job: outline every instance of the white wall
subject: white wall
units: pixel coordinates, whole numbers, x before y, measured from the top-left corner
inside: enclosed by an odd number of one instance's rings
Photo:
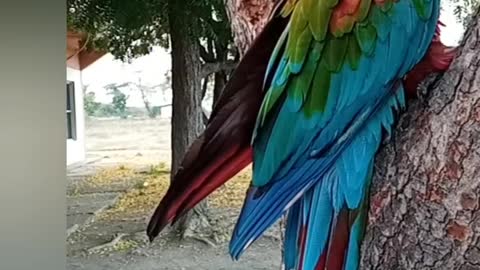
[[[77,70],[67,67],[67,81],[73,81],[75,84],[75,100],[76,122],[76,140],[67,139],[67,165],[85,160],[86,155],[85,150],[85,122],[83,102],[82,78],[81,71]]]

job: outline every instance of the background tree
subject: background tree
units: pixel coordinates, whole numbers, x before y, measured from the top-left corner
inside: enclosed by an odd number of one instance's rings
[[[231,69],[233,64],[224,62],[228,57],[229,45],[232,41],[228,20],[221,0],[203,0],[189,1],[167,0],[67,0],[67,24],[69,28],[78,31],[88,33],[89,37],[87,47],[108,51],[118,59],[127,61],[150,52],[153,46],[159,45],[171,49],[172,63],[172,89],[173,93],[172,112],[172,176],[177,170],[180,162],[186,149],[202,130],[204,126],[201,103],[203,95],[201,82],[203,78],[216,73],[221,73],[218,80],[219,84],[224,83],[224,76],[223,72]],[[187,218],[178,223],[182,231],[191,224]],[[194,212],[203,214],[205,208],[203,204]]]
[[[480,68],[480,10],[472,14],[466,9],[466,13],[461,14],[462,21],[470,21],[456,59],[452,64],[449,71],[441,76],[430,78],[424,85],[421,92],[426,95],[409,103],[407,112],[403,114],[399,121],[392,141],[385,145],[377,157],[375,178],[373,182],[369,223],[365,241],[362,247],[362,269],[480,269],[480,177]],[[270,9],[275,0],[225,0],[232,18],[232,30],[239,48],[244,52],[265,22],[266,12],[260,11]],[[457,1],[460,5],[472,7],[469,2]]]
[[[108,94],[112,95],[112,101],[111,103],[113,107],[115,114],[116,115],[125,120],[128,116],[127,107],[127,101],[129,97],[120,90],[120,88],[124,86],[124,84],[120,85],[114,84],[109,84],[104,87],[108,92]]]
[[[139,75],[137,82],[129,82],[129,85],[132,90],[137,91],[140,93],[148,117],[152,119],[156,118],[156,117],[160,112],[159,107],[153,106],[151,104],[150,99],[151,95],[155,93],[158,89],[162,85],[157,85],[151,86],[143,84],[140,76]]]
[[[101,104],[98,102],[96,102],[96,97],[94,92],[88,92],[88,86],[84,85],[86,86],[83,86],[84,108],[85,112],[86,112],[87,116],[94,116],[96,112],[100,109]]]
[[[231,27],[234,34],[234,38],[235,44],[242,56],[244,54],[259,32],[262,30],[268,19],[267,17],[278,0],[224,0],[226,9],[231,22]]]

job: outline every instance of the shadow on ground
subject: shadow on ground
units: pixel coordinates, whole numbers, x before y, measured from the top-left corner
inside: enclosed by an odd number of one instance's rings
[[[238,208],[216,208],[211,210],[215,217],[213,227],[224,237],[202,237],[197,239],[191,238],[180,241],[163,233],[155,242],[150,244],[145,235],[145,228],[150,212],[151,203],[145,203],[147,209],[139,208],[138,212],[135,207],[127,215],[128,205],[124,202],[132,199],[132,194],[140,197],[143,192],[140,188],[146,179],[137,176],[145,173],[146,168],[134,170],[121,169],[119,173],[113,175],[114,181],[110,182],[91,176],[97,173],[93,164],[69,168],[69,181],[67,199],[68,203],[67,212],[67,269],[74,270],[78,269],[135,270],[192,269],[199,270],[206,269],[211,270],[230,269],[234,270],[247,269],[280,269],[280,246],[276,227],[271,229],[267,235],[255,243],[238,262],[234,262],[227,253],[227,241],[238,213]]]

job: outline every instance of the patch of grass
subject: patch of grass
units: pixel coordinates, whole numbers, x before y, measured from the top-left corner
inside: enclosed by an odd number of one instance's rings
[[[139,177],[141,181],[131,190],[122,195],[115,205],[101,214],[99,218],[109,220],[116,219],[139,218],[149,216],[153,211],[167,191],[170,181],[170,170],[168,165],[162,163],[151,167],[149,171],[141,173],[134,173],[129,177]],[[251,169],[247,168],[210,195],[207,199],[211,207],[224,208],[239,208],[243,203],[246,191],[250,183],[251,175]],[[127,169],[117,168],[117,172],[103,173],[95,178],[102,177],[110,177],[114,175],[126,176],[128,174],[122,174],[122,170],[132,172]],[[102,184],[109,181],[103,180]]]
[[[250,184],[252,174],[251,173],[251,168],[249,167],[239,173],[226,183],[215,191],[208,197],[209,205],[220,208],[240,208],[243,204],[246,192]]]
[[[114,245],[113,250],[116,251],[127,251],[138,247],[138,243],[132,240],[122,240],[120,241]]]
[[[136,171],[132,168],[126,167],[125,165],[121,165],[117,167],[103,169],[98,172],[94,175],[87,178],[86,183],[92,186],[106,186],[114,184],[120,184],[129,181],[137,175]]]
[[[153,166],[152,165],[148,174],[152,176],[159,175],[170,174],[170,169],[168,165],[164,163],[160,163],[160,164]]]
[[[160,172],[166,168],[165,164],[161,164],[154,167],[148,174],[137,175],[143,178],[136,187],[130,191],[122,195],[116,204],[111,208],[102,213],[101,218],[106,218],[110,219],[115,218],[126,218],[139,217],[147,215],[152,211],[166,192],[168,188],[170,179],[170,174],[168,170],[162,173]]]

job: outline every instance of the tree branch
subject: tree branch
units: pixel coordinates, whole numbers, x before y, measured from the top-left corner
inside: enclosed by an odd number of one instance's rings
[[[236,68],[236,67],[238,63],[237,62],[229,61],[224,61],[226,62],[221,62],[207,63],[203,64],[201,71],[201,77],[204,78],[209,75],[215,73],[222,71],[227,71],[227,72],[231,71]]]
[[[204,62],[208,63],[212,63],[216,61],[216,60],[213,54],[207,51],[207,50],[204,46],[200,44],[199,46],[200,56]]]
[[[202,78],[204,79],[202,87],[201,99],[203,100],[205,96],[208,86],[208,85],[210,74],[209,74]]]

